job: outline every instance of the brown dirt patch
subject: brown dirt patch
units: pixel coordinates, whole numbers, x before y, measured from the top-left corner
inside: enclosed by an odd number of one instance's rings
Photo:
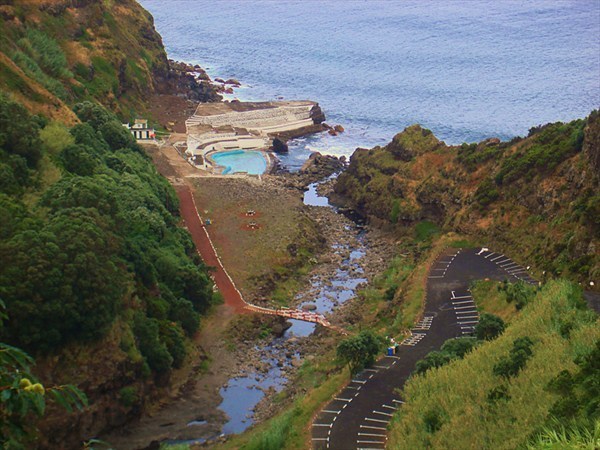
[[[284,186],[282,182],[275,177],[264,176],[262,182],[252,179],[226,178],[197,178],[192,181],[197,207],[206,218],[210,218],[213,223],[208,229],[210,235],[225,266],[247,301],[254,302],[256,293],[255,280],[269,275],[273,267],[284,265],[292,259],[287,247],[292,244],[299,232],[302,218],[302,193]],[[259,216],[246,217],[244,211],[248,210],[260,211],[259,230],[251,230],[246,226]]]
[[[185,122],[189,117],[193,115],[197,106],[197,103],[175,95],[157,94],[153,95],[149,103],[150,107],[150,112],[153,119],[157,121],[160,125],[168,130],[178,133],[186,133]]]

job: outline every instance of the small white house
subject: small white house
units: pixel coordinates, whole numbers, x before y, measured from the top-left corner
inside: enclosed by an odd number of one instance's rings
[[[144,119],[135,119],[134,123],[131,127],[129,124],[123,124],[124,127],[130,130],[136,140],[151,140],[155,138],[155,130],[148,126],[148,121]]]

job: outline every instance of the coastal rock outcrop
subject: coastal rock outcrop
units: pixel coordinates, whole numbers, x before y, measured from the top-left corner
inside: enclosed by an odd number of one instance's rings
[[[272,150],[276,153],[288,153],[289,149],[287,143],[278,138],[274,138],[272,142]]]
[[[597,217],[599,213],[600,123],[598,113],[593,112],[588,119],[562,123],[558,122],[532,128],[528,137],[502,142],[494,138],[477,143],[448,146],[419,125],[414,125],[397,134],[387,146],[358,150],[352,155],[348,169],[339,175],[334,189],[343,204],[368,217],[372,224],[396,228],[401,232],[413,232],[411,227],[423,222],[431,226],[472,236],[502,248],[511,247],[528,258],[535,259],[549,272],[566,274],[583,281],[596,279],[600,273],[600,257],[589,254],[589,249],[599,248]],[[562,227],[560,223],[577,223],[572,228]]]
[[[306,175],[317,178],[325,178],[338,171],[342,170],[345,166],[345,157],[338,158],[331,155],[324,155],[318,152],[313,152],[300,170],[300,173]]]

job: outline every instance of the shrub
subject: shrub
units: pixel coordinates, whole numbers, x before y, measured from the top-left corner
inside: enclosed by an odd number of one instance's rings
[[[119,400],[122,405],[129,408],[136,404],[139,400],[139,397],[136,388],[132,386],[128,386],[123,388],[119,391]]]
[[[375,360],[376,355],[384,348],[384,339],[369,330],[365,331],[361,331],[358,335],[350,337],[340,342],[337,348],[337,355],[344,363],[349,365],[351,373],[354,374],[362,369],[371,365]]]
[[[484,340],[493,340],[503,332],[505,328],[505,324],[503,320],[499,317],[495,315],[487,313],[483,313],[480,318],[479,322],[475,328],[475,334],[477,339]]]
[[[173,363],[173,359],[164,343],[159,339],[159,322],[155,319],[150,319],[141,313],[137,313],[134,318],[134,333],[136,337],[141,354],[146,360],[151,369],[159,373],[163,373],[169,371]]]
[[[533,354],[531,348],[533,343],[529,337],[522,337],[517,339],[513,343],[513,347],[510,352],[509,355],[501,359],[493,368],[494,375],[508,378],[516,376],[525,366],[526,362],[530,359]]]

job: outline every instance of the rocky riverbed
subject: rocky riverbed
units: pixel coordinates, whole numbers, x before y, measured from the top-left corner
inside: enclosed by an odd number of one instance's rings
[[[126,429],[105,438],[118,448],[154,448],[161,441],[190,443],[209,446],[229,435],[241,432],[251,425],[271,416],[282,406],[282,402],[275,400],[278,392],[285,390],[284,396],[290,402],[297,394],[293,381],[300,366],[337,342],[339,336],[334,332],[312,324],[284,320],[273,316],[253,315],[234,316],[223,306],[207,321],[198,337],[199,353],[205,355],[207,363],[198,365],[183,390],[174,393],[152,414]],[[328,315],[329,320],[343,327],[356,315],[355,292],[386,267],[386,262],[394,250],[393,242],[377,231],[355,222],[332,207],[303,205],[303,212],[316,222],[323,242],[323,248],[311,270],[301,281],[301,287],[290,306],[313,308]],[[260,190],[267,196],[281,197],[285,195],[302,196],[309,184],[319,196],[331,193],[332,180],[323,177],[331,177],[338,163],[326,159],[318,170],[311,170],[298,174],[267,176],[250,190]],[[244,187],[237,181],[231,180],[235,185],[228,190],[227,195],[244,196]],[[245,195],[257,196],[249,191],[247,185]],[[327,201],[320,197],[319,202],[326,205]],[[322,184],[312,184],[321,178]]]

